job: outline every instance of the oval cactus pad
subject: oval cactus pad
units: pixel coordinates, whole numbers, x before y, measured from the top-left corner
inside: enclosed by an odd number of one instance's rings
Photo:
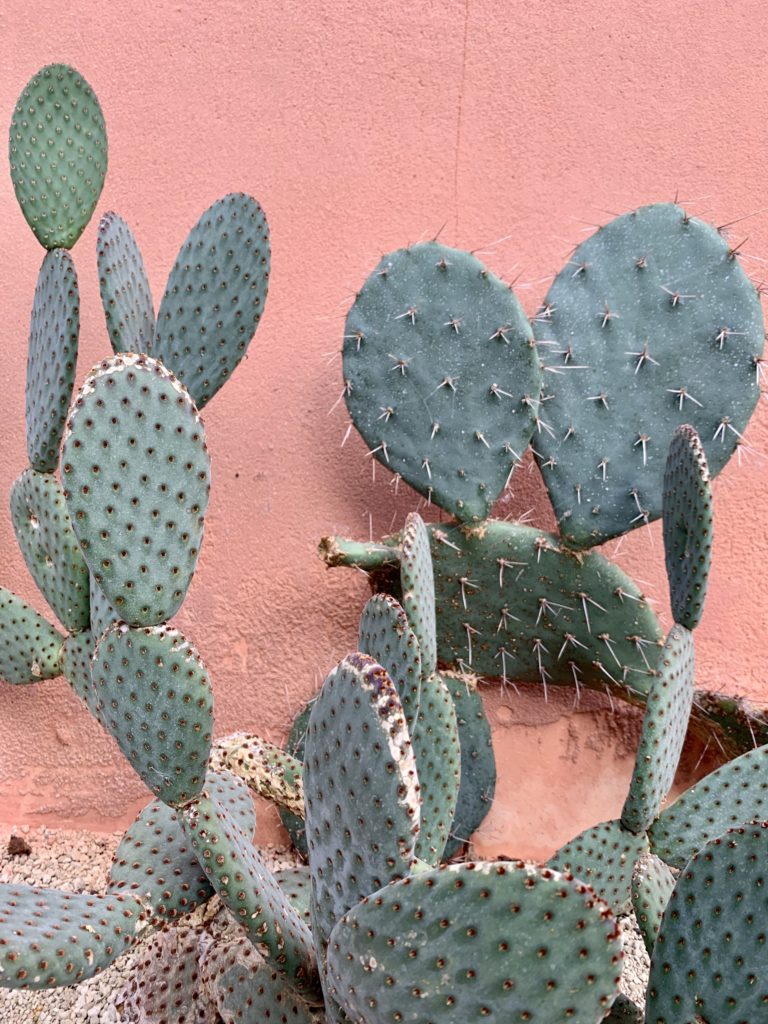
[[[151,291],[142,256],[130,227],[118,214],[109,211],[100,220],[97,244],[97,258],[100,292],[112,348],[115,353],[126,352],[148,353],[155,335],[155,316]]]
[[[14,189],[23,214],[41,245],[48,249],[72,247],[83,232],[99,200],[107,169],[107,140],[105,123],[98,100],[90,86],[74,68],[64,64],[52,64],[41,69],[26,85],[13,112],[9,140],[9,158]]]
[[[362,287],[347,318],[343,354],[346,401],[352,420],[377,459],[418,491],[462,521],[485,520],[492,504],[504,488],[512,467],[522,456],[533,432],[541,384],[538,358],[527,319],[512,291],[471,254],[432,242],[419,244],[386,255]]]
[[[587,548],[661,516],[664,467],[673,432],[680,424],[691,423],[702,437],[713,477],[729,460],[760,396],[754,361],[762,355],[764,327],[760,301],[754,288],[720,233],[673,204],[656,204],[614,219],[579,246],[556,278],[535,321],[535,333],[551,373],[547,373],[546,429],[537,436],[535,448],[565,542]]]
[[[135,770],[153,793],[171,805],[187,802],[200,793],[204,785],[213,729],[213,697],[208,674],[196,649],[176,630],[165,627],[133,629],[123,623],[110,628],[98,642],[91,666],[92,688],[97,704],[97,717],[112,735]]]
[[[11,684],[26,684],[56,677],[61,673],[60,660],[64,638],[53,626],[20,598],[4,588],[0,586],[0,678]]]
[[[328,978],[335,996],[353,1020],[369,1024],[393,1021],[456,1024],[479,1021],[597,1024],[608,1010],[616,994],[622,958],[619,927],[604,903],[586,886],[565,875],[516,861],[453,865],[413,876],[385,887],[352,909],[333,929],[328,949]]]
[[[110,358],[97,365],[79,392],[69,416],[62,456],[62,479],[73,525],[92,575],[122,619],[134,626],[156,625],[170,618],[182,603],[198,560],[210,487],[210,463],[203,424],[186,390],[158,361],[129,353]]]

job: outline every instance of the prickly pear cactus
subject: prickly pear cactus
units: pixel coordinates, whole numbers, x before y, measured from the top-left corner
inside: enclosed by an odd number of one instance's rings
[[[100,292],[113,351],[117,354],[124,352],[148,352],[155,333],[155,316],[151,291],[142,256],[135,238],[128,224],[117,214],[110,211],[102,216],[99,226],[97,245],[97,258]]]
[[[0,587],[0,677],[10,684],[25,684],[57,677],[61,671],[60,660],[64,638],[55,628],[21,599],[4,588]]]

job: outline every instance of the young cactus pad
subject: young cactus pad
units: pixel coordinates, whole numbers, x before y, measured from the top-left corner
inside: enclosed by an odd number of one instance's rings
[[[419,492],[464,522],[484,520],[527,446],[533,430],[541,384],[538,358],[527,319],[511,290],[470,254],[432,242],[419,244],[386,255],[362,287],[347,318],[343,354],[346,401],[351,417],[375,457]]]
[[[135,626],[154,626],[170,618],[180,607],[192,578],[201,546],[210,487],[210,463],[203,424],[186,390],[162,364],[143,356],[124,354],[100,362],[84,383],[70,411],[62,455],[62,477],[72,524],[94,578],[122,619]]]
[[[0,677],[10,684],[26,684],[56,677],[61,673],[60,659],[64,637],[48,622],[20,598],[0,586]]]
[[[23,214],[41,245],[48,249],[72,247],[83,232],[99,200],[107,169],[107,140],[105,123],[98,100],[90,86],[74,68],[64,64],[52,64],[41,69],[26,85],[13,111],[9,140],[9,157],[13,186]]]
[[[332,931],[328,952],[328,979],[334,995],[354,1021],[372,1024],[397,1020],[457,1024],[485,1019],[502,1022],[531,1021],[597,1024],[610,1007],[616,993],[622,956],[618,926],[605,905],[590,888],[568,876],[515,861],[452,865],[413,876],[382,889],[351,909]]]
[[[690,422],[702,437],[713,477],[726,465],[760,397],[754,366],[763,349],[763,319],[759,297],[728,244],[716,230],[672,204],[656,204],[619,217],[603,227],[574,251],[566,267],[557,276],[534,323],[535,335],[551,373],[547,373],[546,429],[537,436],[535,447],[565,543],[587,548],[661,516],[665,459],[676,426]]]
[[[430,549],[430,538],[427,528],[418,513],[410,512],[407,517],[402,536],[400,556],[400,579],[403,597],[403,605],[408,621],[418,640],[422,664],[421,669],[423,679],[429,677],[435,670],[437,662],[437,650],[434,573]]]
[[[117,354],[123,352],[148,352],[155,333],[155,316],[151,291],[142,257],[135,238],[128,224],[115,212],[107,212],[100,221],[97,243],[97,259],[101,298],[113,351]]]
[[[60,445],[75,378],[79,336],[79,293],[76,271],[70,254],[60,248],[46,254],[39,272],[31,314],[27,361],[25,408],[27,453],[31,467],[41,473],[53,473],[58,466]]]

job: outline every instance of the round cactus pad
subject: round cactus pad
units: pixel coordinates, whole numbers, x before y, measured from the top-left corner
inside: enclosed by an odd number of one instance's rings
[[[21,599],[4,588],[0,587],[0,678],[11,684],[26,684],[56,677],[61,673],[60,659],[64,638],[41,616]]]
[[[413,860],[419,827],[419,795],[415,761],[397,690],[384,669],[366,654],[351,654],[329,674],[312,709],[305,742],[304,764],[305,816],[311,874],[313,930],[321,957],[333,925],[352,906],[390,881],[408,873]]]
[[[130,896],[77,894],[0,882],[0,987],[21,989],[39,989],[75,985],[103,970],[136,941],[143,917],[141,904]]]
[[[97,717],[115,739],[134,769],[153,793],[170,805],[185,803],[200,793],[204,785],[213,729],[213,695],[207,671],[195,647],[176,630],[166,627],[135,629],[120,623],[110,628],[98,642],[91,667],[92,683],[97,705]]]
[[[97,243],[97,260],[101,298],[112,348],[115,353],[129,352],[148,353],[155,335],[155,316],[151,291],[142,256],[135,238],[128,224],[115,212],[107,212],[100,220]]]
[[[713,512],[711,486],[706,457],[699,436],[691,426],[683,425],[674,432],[665,468],[663,499],[663,530],[666,568],[669,581],[672,610],[675,621],[690,629],[695,629],[701,618],[710,568],[713,538]]]
[[[694,649],[693,636],[684,626],[674,625],[660,653],[655,680],[647,699],[641,737],[629,791],[621,816],[622,825],[634,833],[644,832],[658,815],[662,802],[668,794],[674,780],[684,743],[694,695]]]
[[[748,752],[717,769],[686,791],[664,810],[649,829],[652,850],[672,867],[684,868],[690,858],[709,841],[747,820],[768,819],[768,745]]]
[[[731,829],[698,851],[683,870],[672,893],[660,927],[652,961],[647,993],[646,1024],[676,1024],[690,1021],[717,1024],[756,1024],[765,1020],[768,1001],[768,948],[764,926],[768,913],[768,888],[766,884],[766,864],[768,860],[768,821]]]
[[[144,808],[125,834],[114,855],[108,882],[108,892],[129,894],[140,900],[153,924],[175,920],[206,902],[213,894],[213,890],[178,820],[177,812],[156,798]]]
[[[107,169],[107,139],[104,119],[98,100],[90,86],[75,69],[64,64],[52,64],[41,69],[27,84],[18,100],[12,116],[9,139],[9,159],[14,189],[23,214],[41,245],[48,249],[72,247],[83,232],[99,200]]]
[[[362,287],[347,318],[343,354],[346,402],[352,419],[375,457],[422,494],[464,522],[484,520],[506,483],[513,465],[522,457],[533,432],[541,384],[538,358],[527,319],[512,291],[468,253],[429,242],[387,254]]]
[[[597,1024],[608,1010],[616,994],[622,956],[618,925],[603,902],[586,886],[568,876],[517,862],[451,865],[402,880],[375,893],[354,908],[333,928],[328,951],[328,979],[335,996],[353,1020],[369,1024],[392,1021],[435,1022],[455,1024],[485,1020],[561,1022]]]
[[[30,323],[27,365],[25,408],[27,453],[31,467],[42,473],[53,473],[59,462],[59,449],[75,378],[79,336],[79,295],[77,278],[73,261],[66,251],[57,249],[46,254],[38,276]]]
[[[663,915],[675,884],[675,877],[668,865],[651,853],[645,853],[638,859],[633,872],[631,886],[632,907],[648,953],[652,956],[661,921]]]
[[[62,624],[69,630],[76,631],[88,629],[90,622],[89,591],[89,572],[71,524],[63,491],[54,476],[27,469],[14,483],[10,496],[11,517],[16,537],[28,568],[42,594]]]
[[[434,673],[437,662],[437,651],[434,571],[431,557],[429,532],[419,514],[411,511],[407,516],[402,538],[400,557],[400,579],[403,597],[403,606],[409,623],[419,642],[422,677],[426,678]]]
[[[245,355],[262,315],[268,288],[270,265],[269,233],[264,212],[252,197],[240,193],[224,196],[203,213],[179,252],[158,311],[156,336],[150,353],[171,369],[191,394],[198,408],[202,408],[227,380]]]
[[[210,485],[210,463],[202,422],[186,390],[160,363],[142,356],[123,354],[98,364],[79,392],[69,417],[62,455],[62,477],[72,522],[92,575],[122,619],[132,625],[156,625],[170,618],[180,607],[192,578],[201,546]]]
[[[691,423],[702,438],[712,476],[718,474],[733,452],[759,398],[754,359],[762,355],[764,327],[758,294],[719,232],[670,203],[648,206],[611,221],[580,245],[556,278],[533,325],[550,373],[546,373],[545,429],[536,436],[535,448],[565,542],[575,547],[590,547],[661,516],[665,460],[676,427]]]

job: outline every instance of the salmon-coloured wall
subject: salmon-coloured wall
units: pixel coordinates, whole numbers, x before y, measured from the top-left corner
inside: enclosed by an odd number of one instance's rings
[[[98,211],[116,209],[132,224],[140,241],[157,300],[185,232],[209,203],[230,190],[250,191],[265,205],[273,236],[273,276],[265,315],[247,359],[205,414],[215,484],[199,572],[177,622],[197,642],[215,677],[218,731],[250,727],[281,741],[296,709],[351,644],[366,586],[360,574],[325,570],[314,553],[319,536],[332,532],[375,536],[399,525],[417,499],[403,487],[396,501],[381,469],[374,484],[363,444],[355,435],[340,449],[347,422],[342,404],[329,415],[341,388],[338,353],[349,299],[383,251],[441,232],[443,242],[479,250],[492,269],[511,280],[531,312],[573,244],[612,213],[679,195],[694,213],[721,223],[752,215],[733,229],[749,273],[760,279],[768,257],[768,146],[768,19],[763,1],[603,0],[221,0],[214,4],[115,0],[111,3],[5,0],[1,14],[0,124],[7,125],[18,93],[37,68],[52,61],[72,62],[88,79],[101,99],[110,134],[110,171]],[[619,812],[629,773],[637,716],[593,698],[574,713],[571,693],[552,696],[548,705],[531,686],[522,695],[487,693],[501,775],[497,803],[479,839],[480,850],[544,856],[578,829]],[[26,688],[0,685],[0,819],[111,829],[128,821],[147,796],[113,745],[60,680]],[[715,567],[705,619],[698,633],[699,684],[767,699],[768,635],[765,630],[768,482],[764,459],[754,454],[718,479]],[[26,465],[23,426],[26,332],[41,251],[17,209],[7,172],[0,173],[3,441],[0,451],[0,494]],[[81,375],[108,350],[95,273],[96,217],[75,249],[82,295]],[[650,587],[667,615],[659,525],[626,538],[616,559]],[[1,581],[45,611],[24,569],[7,513],[0,515]],[[552,525],[539,478],[522,473],[503,500],[504,515],[534,508],[536,523]],[[768,451],[768,403],[762,402],[746,437],[755,450]],[[261,836],[275,835],[267,810]]]

